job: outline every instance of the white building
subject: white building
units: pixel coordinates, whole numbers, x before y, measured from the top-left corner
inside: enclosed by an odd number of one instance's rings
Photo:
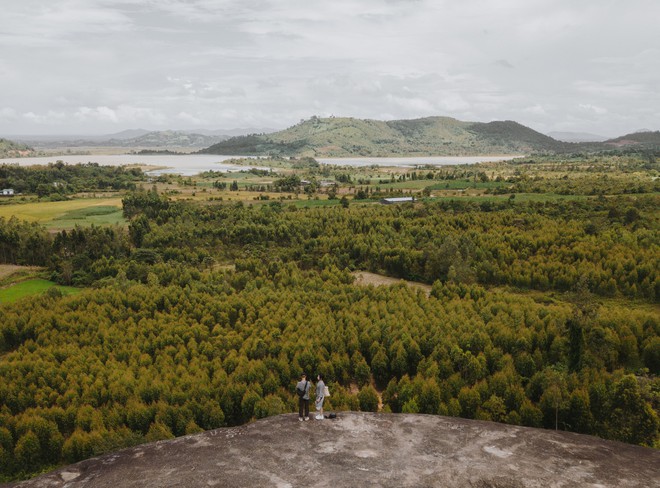
[[[415,201],[414,197],[392,197],[388,198],[383,198],[380,203],[387,204],[393,204],[398,203],[413,202]]]
[[[2,192],[2,196],[13,196],[14,194],[14,190],[12,189],[3,189]]]

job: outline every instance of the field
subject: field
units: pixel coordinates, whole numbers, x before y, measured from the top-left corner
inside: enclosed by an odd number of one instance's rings
[[[0,290],[0,304],[11,303],[26,297],[30,297],[41,294],[54,287],[56,289],[61,292],[62,295],[71,295],[80,292],[80,290],[76,288],[63,286],[57,286],[54,282],[42,279],[33,279],[21,282]]]
[[[121,197],[112,197],[110,198],[86,198],[57,202],[34,202],[22,204],[12,204],[0,206],[0,216],[8,219],[14,216],[22,220],[41,223],[49,229],[56,230],[72,228],[76,225],[87,226],[92,224],[97,225],[124,224],[125,222],[121,213]]]
[[[0,264],[0,285],[1,287],[3,282],[17,274],[22,274],[36,271],[38,268],[33,267],[29,267],[14,265],[10,265]]]

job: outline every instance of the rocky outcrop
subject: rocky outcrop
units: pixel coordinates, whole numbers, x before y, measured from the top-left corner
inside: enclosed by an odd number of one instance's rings
[[[589,436],[438,416],[340,412],[335,420],[299,422],[296,415],[284,415],[268,418],[240,427],[218,429],[200,434],[135,447],[81,462],[13,486],[28,487],[108,488],[131,487],[303,487],[469,487],[490,488],[557,487],[653,487],[660,479],[660,451],[604,440]]]

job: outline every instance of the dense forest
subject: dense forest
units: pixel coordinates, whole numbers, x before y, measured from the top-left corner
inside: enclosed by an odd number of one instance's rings
[[[83,191],[124,190],[136,189],[136,182],[144,181],[143,172],[138,168],[129,168],[113,166],[102,166],[97,163],[70,165],[60,161],[48,165],[24,166],[4,164],[0,165],[0,188],[12,188],[17,193],[25,193],[34,194],[40,197],[62,197]]]
[[[79,295],[64,297],[55,292],[0,307],[0,473],[9,480],[129,445],[240,423],[295,410],[294,386],[301,371],[324,373],[333,392],[329,408],[439,414],[574,431],[656,448],[660,441],[660,322],[658,314],[660,251],[657,210],[660,201],[652,179],[643,180],[644,190],[631,194],[615,179],[528,178],[521,163],[506,185],[572,186],[573,193],[594,187],[610,189],[587,198],[550,200],[442,199],[388,206],[353,199],[349,203],[305,208],[281,200],[259,204],[174,201],[155,189],[136,189],[122,199],[128,227],[79,227],[54,234],[16,219],[0,220],[0,260],[5,263],[40,265],[58,282],[87,287]],[[352,272],[360,270],[431,284],[430,293],[401,284],[381,287],[356,286]]]

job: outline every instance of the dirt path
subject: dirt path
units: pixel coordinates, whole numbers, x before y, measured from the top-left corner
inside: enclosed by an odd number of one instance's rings
[[[5,264],[0,264],[0,280],[1,280],[17,272],[22,271],[35,271],[39,269],[38,267],[26,266],[11,265]]]
[[[432,288],[431,286],[426,284],[394,278],[393,278],[378,274],[364,271],[356,271],[352,273],[356,279],[355,283],[362,286],[372,285],[377,286],[387,286],[397,284],[403,282],[411,287],[421,289],[429,296]]]

